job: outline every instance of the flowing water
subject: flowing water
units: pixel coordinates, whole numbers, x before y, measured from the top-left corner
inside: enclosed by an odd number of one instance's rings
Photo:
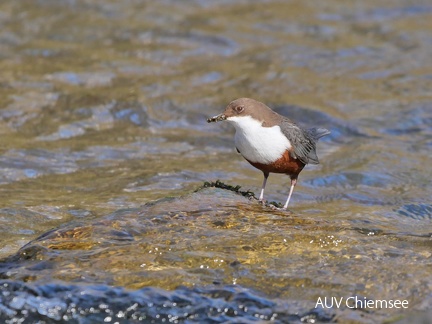
[[[76,297],[82,292],[81,284],[94,284],[105,294],[123,294],[129,308],[137,299],[132,290],[152,287],[155,301],[186,299],[189,304],[218,309],[217,296],[224,296],[230,301],[249,301],[263,311],[249,317],[242,313],[244,321],[279,319],[283,321],[334,320],[338,314],[306,312],[313,309],[318,297],[364,296],[370,299],[409,299],[409,310],[343,313],[343,320],[371,322],[419,313],[432,308],[432,165],[432,6],[428,0],[356,1],[159,1],[25,0],[0,2],[0,218],[2,278],[18,292],[36,288],[22,285],[41,285],[43,293],[64,302],[58,292],[69,291]],[[235,152],[232,127],[226,123],[206,124],[206,118],[221,113],[228,102],[239,97],[253,97],[303,125],[325,127],[332,131],[317,144],[321,165],[307,166],[301,174],[290,205],[291,213],[282,213],[231,198],[222,192],[207,191],[191,194],[206,181],[220,181],[258,194],[263,176]],[[289,177],[270,175],[266,191],[267,199],[283,203],[289,190]],[[197,320],[223,321],[236,314],[218,316],[195,309]],[[159,249],[165,256],[159,259],[146,255]],[[139,315],[158,320],[147,308]],[[178,307],[176,315],[179,320],[189,319]],[[180,204],[168,197],[187,196]],[[44,233],[42,237],[19,252],[20,248]],[[58,238],[71,237],[67,242],[59,243]],[[68,265],[63,272],[55,264]],[[99,297],[94,297],[94,305],[100,305]]]

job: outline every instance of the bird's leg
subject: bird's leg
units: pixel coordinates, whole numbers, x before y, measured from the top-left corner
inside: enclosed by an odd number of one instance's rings
[[[283,205],[283,209],[287,209],[289,202],[293,192],[295,186],[297,182],[297,179],[291,179],[291,185],[288,197],[284,206]]]
[[[264,173],[264,178],[260,194],[259,199],[259,201],[263,201],[264,193],[264,191],[268,177],[269,177],[269,173]]]

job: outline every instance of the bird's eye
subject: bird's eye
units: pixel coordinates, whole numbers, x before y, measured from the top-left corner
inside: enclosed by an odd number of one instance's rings
[[[244,108],[243,106],[237,106],[233,109],[237,112],[235,113],[239,113],[243,112]]]

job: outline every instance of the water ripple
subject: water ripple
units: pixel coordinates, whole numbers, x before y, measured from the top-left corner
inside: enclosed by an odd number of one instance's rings
[[[2,301],[0,319],[6,321],[25,320],[29,322],[61,321],[98,322],[115,322],[119,323],[142,322],[168,322],[175,323],[190,322],[208,322],[219,323],[231,321],[247,323],[252,322],[271,321],[282,322],[291,321],[299,322],[306,318],[310,321],[329,322],[335,315],[333,311],[328,311],[312,309],[299,312],[295,310],[295,306],[290,306],[285,302],[267,299],[241,286],[227,286],[216,288],[192,288],[180,287],[172,291],[168,291],[156,288],[146,288],[135,291],[128,291],[121,288],[98,285],[86,286],[54,284],[36,285],[7,281],[1,281],[0,286],[0,294]]]

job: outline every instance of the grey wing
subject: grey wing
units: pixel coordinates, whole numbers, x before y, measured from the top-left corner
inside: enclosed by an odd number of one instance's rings
[[[315,164],[319,164],[318,158],[316,154],[316,141],[313,132],[299,127],[289,121],[284,121],[281,126],[281,130],[291,143],[293,149],[290,153],[291,157],[299,159],[302,163],[306,164],[310,163]]]

